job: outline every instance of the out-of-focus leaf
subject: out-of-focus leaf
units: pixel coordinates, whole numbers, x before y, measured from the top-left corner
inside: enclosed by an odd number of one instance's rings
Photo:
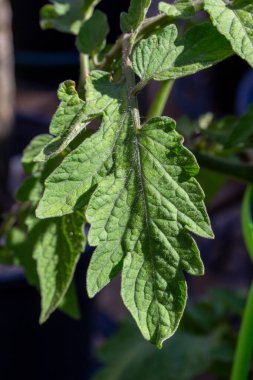
[[[222,187],[224,186],[226,179],[227,178],[223,175],[203,168],[201,168],[199,173],[197,177],[198,180],[205,193],[205,200],[206,204],[209,204],[217,194]]]
[[[215,375],[219,379],[228,379],[232,365],[236,338],[234,327],[229,318],[234,322],[235,318],[240,318],[244,309],[245,297],[230,290],[224,289],[213,289],[206,298],[187,306],[180,328],[173,338],[164,345],[163,351],[157,351],[142,340],[132,322],[128,320],[124,320],[116,334],[98,350],[98,357],[105,366],[94,376],[93,380],[135,380],[144,379],[151,380],[155,379],[164,380],[191,380],[196,377],[205,374]]]
[[[102,0],[51,0],[52,4],[48,4],[42,7],[40,15],[41,21],[41,27],[44,29],[55,29],[61,32],[69,33],[77,35],[78,34],[83,21],[86,15],[92,14],[94,7]]]
[[[186,18],[191,17],[195,15],[195,9],[192,0],[174,0],[176,1],[172,4],[161,2],[159,4],[159,10],[167,15],[167,16],[172,17]]]
[[[141,24],[144,20],[148,10],[151,3],[151,0],[131,0],[130,6],[128,12],[129,13],[123,12],[121,15],[120,21],[121,29],[123,32],[127,32],[129,33],[135,31]]]
[[[107,35],[109,31],[108,20],[107,22],[107,17],[104,13],[96,10],[90,19],[83,23],[81,27],[78,35],[76,41],[76,45],[79,51],[85,54],[94,55],[100,52],[105,45]]]
[[[183,332],[179,332],[165,345],[163,350],[159,351],[154,348],[141,339],[133,324],[125,321],[116,336],[101,349],[98,356],[106,364],[106,368],[102,369],[94,378],[94,380],[138,380],[142,379],[151,380],[157,379],[162,380],[189,380],[206,372],[211,364],[212,360],[212,352],[218,344],[219,339],[215,334],[207,336],[198,336]]]

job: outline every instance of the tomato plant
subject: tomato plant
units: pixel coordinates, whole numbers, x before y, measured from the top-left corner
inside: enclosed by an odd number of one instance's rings
[[[60,85],[58,93],[60,104],[52,120],[48,134],[36,137],[25,150],[22,161],[27,177],[17,194],[18,211],[5,221],[6,245],[1,249],[4,260],[17,262],[23,266],[30,282],[41,289],[41,322],[45,321],[57,307],[66,308],[68,298],[73,294],[72,280],[76,265],[85,245],[84,224],[89,223],[88,243],[96,248],[91,260],[87,275],[88,296],[93,297],[117,275],[121,272],[121,295],[124,303],[136,322],[144,338],[160,348],[165,340],[175,333],[184,311],[187,298],[187,287],[183,272],[193,275],[204,275],[204,266],[191,232],[204,238],[214,238],[204,202],[204,193],[196,178],[200,166],[235,178],[250,184],[253,180],[253,164],[242,160],[242,153],[252,148],[253,136],[253,108],[240,118],[232,117],[219,121],[206,120],[205,127],[200,123],[189,126],[187,133],[189,143],[187,148],[174,120],[162,114],[174,81],[208,68],[236,54],[253,66],[253,3],[247,0],[226,1],[222,0],[177,0],[172,4],[160,2],[158,16],[146,17],[152,0],[132,0],[128,11],[121,14],[120,22],[122,33],[113,46],[107,46],[106,39],[109,29],[106,15],[95,8],[100,0],[62,0],[52,2],[41,9],[41,24],[43,28],[51,28],[76,35],[76,46],[80,53],[80,80],[77,86],[71,79]],[[251,290],[236,358],[233,379],[246,378],[251,357],[253,328],[249,318],[253,296]],[[138,94],[152,81],[162,82],[146,115],[139,115]],[[244,201],[243,223],[248,249],[252,253],[252,222],[249,212],[252,199],[249,188]],[[100,126],[95,132],[91,125],[94,120],[99,120]],[[205,21],[198,17],[199,12],[206,12]],[[238,377],[243,365],[245,376]]]

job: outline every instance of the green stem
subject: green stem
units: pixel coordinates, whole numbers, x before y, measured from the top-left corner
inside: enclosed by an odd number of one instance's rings
[[[86,79],[89,75],[89,56],[81,53],[80,56],[80,73],[78,85],[79,91],[82,92],[83,90],[84,84],[85,86]]]
[[[175,20],[175,18],[166,16],[168,15],[160,15],[156,16],[146,19],[141,26],[138,31],[138,34],[135,39],[135,43],[139,41],[144,37],[155,30],[155,29],[169,24]],[[109,52],[106,55],[104,59],[99,68],[99,69],[104,70],[105,70],[109,69],[112,63],[116,60],[120,58],[122,51],[124,40],[124,35],[121,35],[116,42]]]
[[[132,118],[135,129],[136,130],[142,129],[141,128],[140,116],[139,112],[138,101],[136,94],[133,93],[133,89],[135,88],[135,74],[132,67],[132,63],[130,59],[135,40],[137,34],[125,34],[123,42],[123,57],[122,55],[123,63],[123,70],[126,80],[127,90],[129,103],[129,107],[131,110]]]
[[[156,30],[163,27],[175,22],[176,18],[172,16],[168,16],[164,14],[159,14],[159,15],[152,17],[146,19],[143,23],[139,29],[138,34],[136,37],[135,42],[137,42]],[[99,68],[105,70],[109,68],[113,61],[118,59],[121,55],[123,43],[124,36],[122,34],[116,42],[109,52],[106,54],[105,58],[101,64]],[[194,5],[196,12],[203,9],[203,0],[196,0]]]
[[[249,373],[252,359],[253,347],[253,282],[252,282],[248,295],[246,306],[243,317],[238,339],[234,360],[231,377],[231,380],[247,380],[249,376]],[[250,257],[253,263],[253,228],[251,212],[251,207],[253,199],[253,186],[248,186],[245,193],[242,206],[242,214],[241,214],[243,234],[244,238],[248,251]]]
[[[168,98],[171,92],[174,82],[173,80],[167,80],[162,82],[161,81],[160,87],[150,108],[147,118],[148,120],[152,118],[161,116],[167,103]]]
[[[239,334],[235,355],[233,367],[232,369],[231,380],[247,380],[249,375],[250,368],[252,356],[253,346],[253,318],[252,320],[253,312],[253,282],[252,282],[247,301]]]
[[[253,193],[253,186],[248,186],[245,192],[244,199],[243,197],[242,212],[242,217],[241,215],[242,223],[242,228],[245,244],[252,261],[253,263],[253,220],[252,215]]]
[[[206,154],[201,153],[197,151],[193,151],[194,155],[195,155],[200,166],[217,172],[236,179],[246,183],[253,183],[253,165],[247,164],[243,164],[235,162],[232,162],[227,159],[220,158]]]

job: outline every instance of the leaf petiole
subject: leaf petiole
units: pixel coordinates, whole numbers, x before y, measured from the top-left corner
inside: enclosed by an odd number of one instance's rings
[[[150,108],[147,118],[148,121],[152,118],[161,116],[167,103],[169,97],[174,84],[174,80],[168,80],[161,82],[160,87],[158,91]]]

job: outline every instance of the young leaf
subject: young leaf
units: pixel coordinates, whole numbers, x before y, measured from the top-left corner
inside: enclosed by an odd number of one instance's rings
[[[171,17],[175,17],[186,18],[191,17],[195,15],[195,9],[192,0],[176,0],[173,4],[169,4],[164,2],[160,2],[159,5],[159,10],[164,13],[168,16]]]
[[[80,29],[79,33],[77,37],[76,42],[77,49],[81,52],[85,54],[94,55],[98,53],[102,49],[105,44],[107,35],[109,31],[108,20],[107,22],[107,17],[104,13],[97,10],[94,13],[92,17],[83,23]]]
[[[251,1],[247,0],[235,0],[231,3],[226,3],[222,0],[204,0],[204,9],[210,14],[212,22],[221,34],[225,36],[230,43],[234,51],[244,59],[253,67],[253,5]]]
[[[23,153],[22,160],[22,164],[26,173],[26,174],[30,174],[34,168],[35,164],[34,159],[39,153],[43,147],[49,143],[52,138],[49,134],[43,134],[45,135],[40,135],[35,137],[26,148]]]
[[[196,73],[201,70],[209,67],[230,56],[232,53],[231,49],[225,39],[217,33],[210,23],[204,23],[191,27],[181,38],[177,38],[178,33],[175,25],[170,25],[160,30],[160,31],[141,41],[134,50],[133,55],[133,67],[137,75],[141,78],[142,82],[147,82],[152,79],[161,80],[173,79]]]
[[[131,0],[130,6],[128,12],[129,13],[123,12],[121,15],[120,21],[121,29],[124,33],[129,33],[136,30],[141,24],[144,20],[151,3],[151,0]]]
[[[72,152],[64,159],[62,163],[48,178],[45,183],[45,192],[37,210],[38,217],[45,218],[59,216],[71,213],[75,210],[80,208],[86,201],[86,192],[96,185],[99,180],[108,173],[113,164],[112,156],[114,147],[117,141],[119,132],[119,124],[121,121],[121,99],[122,86],[112,84],[109,80],[110,74],[101,72],[94,72],[88,81],[87,86],[87,107],[95,113],[103,113],[103,121],[101,127],[98,132],[85,140]],[[58,185],[64,182],[64,187]]]
[[[40,13],[41,25],[42,29],[49,29],[53,28],[61,32],[75,34],[73,35],[78,35],[81,25],[86,14],[92,14],[94,7],[102,0],[51,0],[52,4],[47,5],[43,6]]]
[[[78,212],[65,217],[43,221],[34,221],[34,224],[29,233],[29,240],[30,252],[33,251],[33,256],[37,263],[37,269],[39,278],[42,300],[42,309],[40,319],[41,323],[45,321],[54,310],[58,307],[67,291],[72,280],[75,268],[81,253],[83,252],[85,243],[84,234],[84,216],[82,212]]]
[[[60,85],[58,96],[61,101],[60,105],[52,120],[50,127],[50,133],[55,136],[47,145],[46,143],[40,153],[36,156],[35,160],[38,162],[43,162],[59,154],[65,150],[78,135],[89,135],[88,130],[85,134],[86,127],[90,124],[90,122],[102,115],[104,111],[114,100],[109,96],[104,96],[95,89],[92,83],[88,80],[86,86],[86,103],[79,96],[75,88],[75,82],[71,81],[67,81]]]
[[[39,154],[35,156],[35,161],[42,162],[47,160],[62,152],[70,143],[87,125],[90,121],[90,117],[86,115],[84,110],[85,106],[85,102],[80,98],[75,88],[75,82],[69,80],[61,84],[58,91],[58,97],[61,102],[55,114],[52,119],[50,126],[50,133],[56,137],[50,139],[48,143],[41,147]]]

